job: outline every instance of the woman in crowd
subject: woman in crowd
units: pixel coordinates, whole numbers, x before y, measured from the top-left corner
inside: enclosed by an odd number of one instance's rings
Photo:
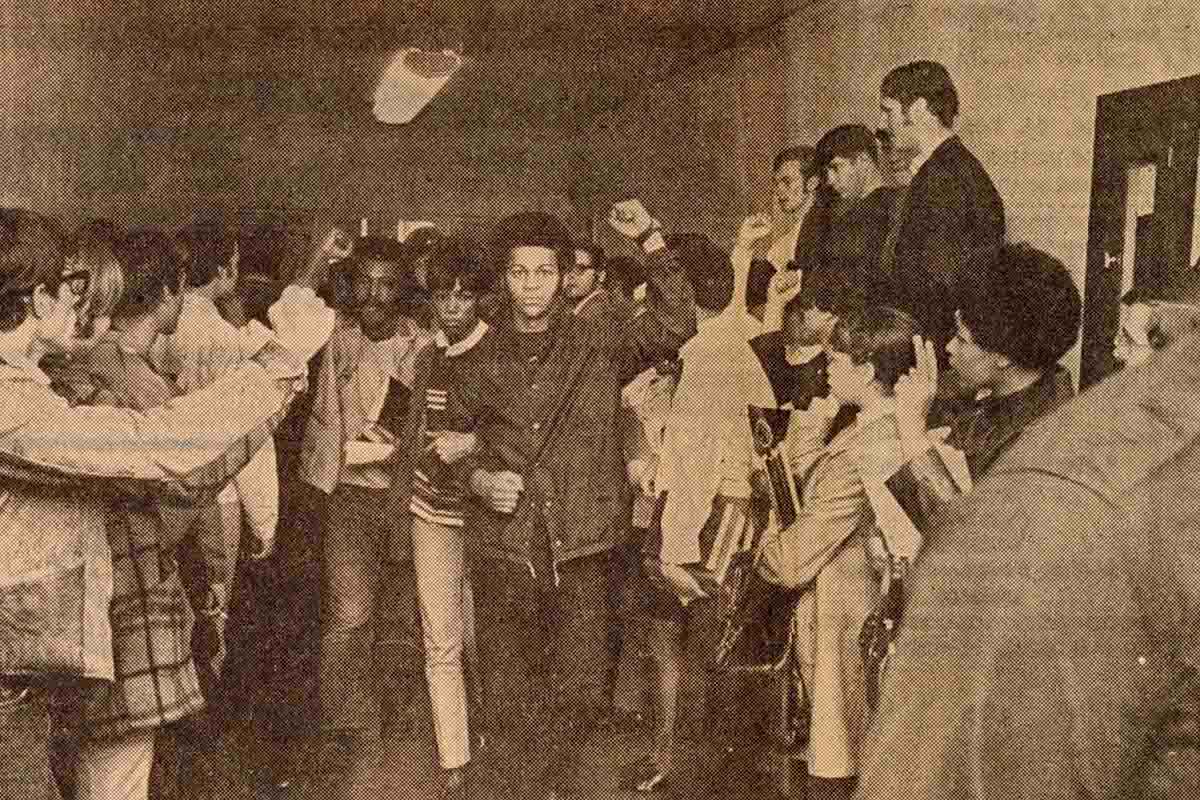
[[[915,363],[912,340],[920,331],[912,317],[890,308],[874,307],[847,315],[835,325],[827,348],[830,400],[815,400],[807,412],[795,412],[787,444],[801,499],[800,515],[792,525],[764,533],[759,569],[766,580],[783,587],[803,590],[795,615],[796,652],[812,713],[807,757],[809,799],[850,798],[854,788],[859,744],[866,718],[862,664],[856,638],[879,593],[868,545],[876,526],[866,484],[899,468],[902,459],[895,416],[894,385]],[[857,420],[825,446],[824,439],[839,406],[857,406]]]
[[[422,276],[431,298],[431,319],[436,328],[435,339],[423,348],[414,360],[414,384],[404,432],[398,443],[392,491],[399,527],[393,538],[394,547],[411,548],[416,576],[425,652],[425,671],[431,700],[438,751],[447,797],[468,796],[472,725],[478,725],[478,669],[471,669],[472,682],[465,679],[464,660],[477,668],[474,640],[474,608],[469,573],[464,567],[464,495],[446,478],[444,466],[454,463],[477,445],[469,420],[451,420],[445,405],[454,379],[456,359],[480,341],[489,329],[477,314],[477,297],[487,286],[482,264],[460,240],[437,238],[428,248]]]

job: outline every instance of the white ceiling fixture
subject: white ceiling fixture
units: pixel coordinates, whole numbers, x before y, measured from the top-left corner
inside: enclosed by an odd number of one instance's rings
[[[396,52],[384,70],[375,91],[373,111],[376,119],[381,122],[391,124],[402,124],[411,122],[416,116],[442,89],[463,63],[464,59],[460,52],[452,49],[431,50],[409,47]]]

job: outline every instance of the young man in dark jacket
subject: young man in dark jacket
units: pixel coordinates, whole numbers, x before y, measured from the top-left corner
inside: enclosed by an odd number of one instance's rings
[[[573,245],[561,222],[546,214],[518,214],[499,223],[494,254],[507,288],[507,304],[492,331],[460,360],[451,403],[456,417],[475,420],[481,448],[455,466],[478,500],[469,523],[478,558],[475,577],[481,661],[488,665],[487,707],[492,720],[523,739],[513,760],[524,792],[560,793],[569,787],[567,748],[577,745],[596,719],[596,709],[606,705],[611,616],[609,552],[625,534],[621,513],[627,485],[616,428],[621,388],[649,357],[672,354],[696,329],[691,291],[653,221],[638,201],[616,205],[609,219],[616,229],[637,240],[649,254],[649,311],[630,321],[610,314],[580,316],[563,307],[560,279],[573,259]]]
[[[914,173],[897,215],[897,230],[890,232],[882,260],[883,270],[902,294],[900,308],[914,315],[940,349],[954,336],[953,313],[966,286],[986,280],[1005,238],[1005,215],[1000,195],[979,160],[966,149],[952,128],[958,113],[958,94],[944,66],[932,61],[918,61],[895,68],[884,79],[880,89],[882,124],[898,148],[915,150]]]

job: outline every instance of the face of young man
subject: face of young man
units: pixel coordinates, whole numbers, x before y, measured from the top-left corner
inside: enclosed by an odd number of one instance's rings
[[[801,210],[807,201],[810,187],[809,183],[805,181],[801,161],[785,161],[774,174],[774,194],[776,206],[784,214],[794,214]]]
[[[826,171],[827,177],[830,187],[844,199],[853,200],[861,199],[864,195],[867,182],[867,172],[870,159],[868,155],[861,153],[851,158],[836,156],[831,159]]]
[[[514,312],[522,322],[535,323],[544,320],[553,310],[560,286],[561,277],[556,250],[541,246],[517,246],[511,251],[505,276]]]
[[[575,265],[562,273],[562,293],[569,301],[579,301],[591,294],[598,287],[600,280],[600,274],[592,260],[592,254],[584,250],[576,250],[575,255]]]
[[[912,116],[912,113],[918,104],[924,105],[924,101],[920,99],[916,100],[906,110],[899,101],[893,98],[881,97],[881,113],[880,126],[886,130],[891,135],[894,149],[916,148],[917,144]]]
[[[873,378],[873,366],[868,363],[855,364],[851,356],[828,345],[825,350],[827,361],[827,375],[830,397],[836,400],[842,405],[860,405],[867,386]]]
[[[55,351],[65,351],[69,349],[77,329],[77,309],[82,304],[87,289],[80,289],[73,280],[65,280],[58,286],[53,294],[44,286],[38,287],[34,295],[34,312],[37,316],[36,337],[46,348]]]
[[[435,323],[446,335],[449,340],[458,341],[470,333],[477,323],[477,296],[475,292],[462,287],[459,281],[452,288],[436,290],[433,294],[432,301]]]
[[[980,347],[975,341],[969,329],[963,322],[960,315],[957,311],[955,315],[956,333],[947,345],[950,367],[957,373],[962,388],[977,393],[994,385],[1002,366],[997,355]]]
[[[390,337],[395,331],[398,323],[397,304],[399,297],[399,266],[391,262],[369,261],[358,265],[353,275],[352,286],[359,320],[366,335],[376,341]]]

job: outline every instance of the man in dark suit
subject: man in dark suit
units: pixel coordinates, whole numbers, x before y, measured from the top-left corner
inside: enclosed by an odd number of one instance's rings
[[[937,515],[910,581],[907,605],[881,689],[881,704],[862,757],[858,798],[1090,798],[1195,796],[1200,779],[1200,739],[1197,735],[1200,685],[1200,506],[1193,500],[1200,491],[1200,333],[1192,330],[1144,363],[1124,369],[1028,427],[973,490]]]
[[[939,354],[954,333],[953,314],[965,284],[981,281],[995,262],[1005,235],[1005,219],[1001,197],[980,162],[963,145],[952,128],[958,109],[958,96],[944,65],[928,61],[918,61],[895,68],[883,80],[880,91],[883,128],[891,135],[895,147],[914,150],[913,177],[885,246],[881,265],[898,289],[902,309],[914,315],[938,346]]]

